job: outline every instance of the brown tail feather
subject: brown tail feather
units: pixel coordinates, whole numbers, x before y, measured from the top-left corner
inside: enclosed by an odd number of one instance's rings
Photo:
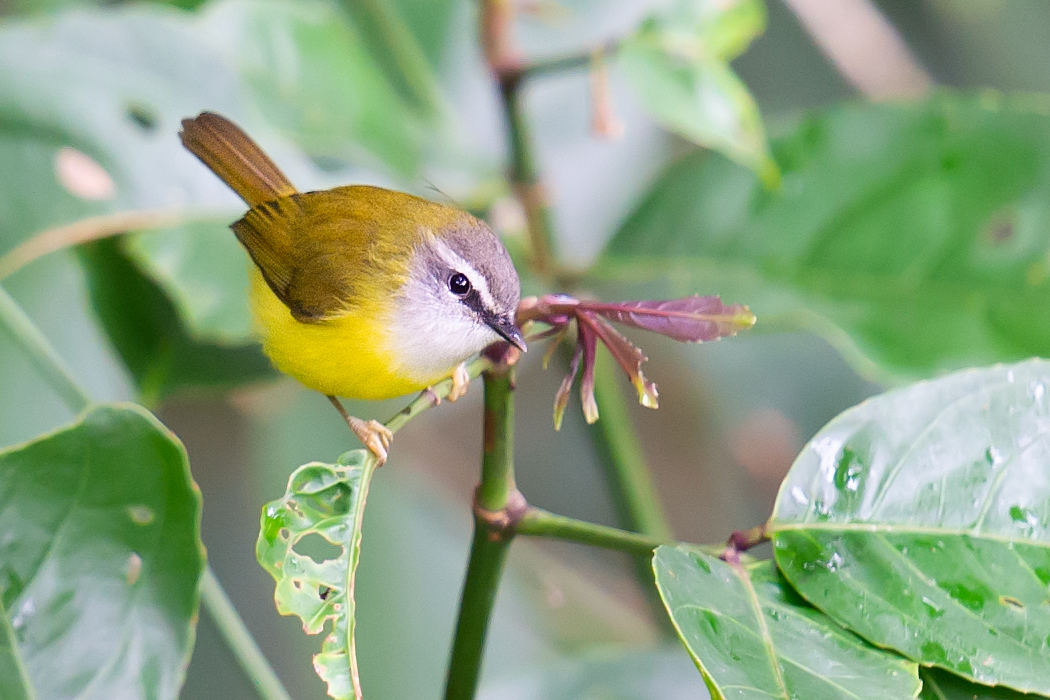
[[[237,126],[218,114],[203,112],[195,118],[182,120],[182,130],[179,135],[183,145],[195,155],[242,198],[251,207],[296,193],[296,189],[258,145]]]

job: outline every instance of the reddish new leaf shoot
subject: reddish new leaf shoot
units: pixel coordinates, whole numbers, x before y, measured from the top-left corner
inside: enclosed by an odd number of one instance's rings
[[[576,320],[576,347],[568,373],[556,394],[554,410],[555,429],[560,427],[569,395],[582,361],[581,402],[587,423],[598,420],[598,410],[594,395],[594,367],[598,340],[602,341],[635,387],[643,406],[658,408],[657,386],[646,379],[640,367],[648,358],[612,325],[610,321],[658,333],[682,342],[703,342],[731,336],[755,324],[755,315],[744,304],[724,305],[718,296],[703,297],[696,295],[679,299],[635,301],[612,303],[585,301],[564,295],[523,298],[516,313],[519,326],[535,322],[545,323],[551,328],[530,337],[530,341],[554,337],[542,363],[545,369],[556,347],[567,337],[572,321]]]

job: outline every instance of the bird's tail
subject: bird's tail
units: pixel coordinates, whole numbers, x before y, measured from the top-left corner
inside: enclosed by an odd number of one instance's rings
[[[296,193],[296,188],[253,140],[232,122],[215,113],[204,112],[194,118],[183,120],[180,138],[184,146],[195,155],[251,207]]]

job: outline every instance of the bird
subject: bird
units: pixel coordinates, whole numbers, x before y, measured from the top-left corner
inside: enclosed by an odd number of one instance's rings
[[[453,379],[452,401],[464,392],[469,381],[464,362],[491,344],[504,340],[524,351],[526,346],[514,317],[520,298],[520,281],[510,256],[496,234],[482,221],[461,210],[398,191],[363,184],[301,193],[252,139],[232,121],[211,111],[181,121],[180,139],[183,145],[239,196],[249,208],[244,216],[229,226],[252,260],[249,290],[251,309],[264,352],[277,369],[329,398],[359,440],[385,463],[393,434],[380,423],[350,416],[338,398],[385,399],[425,389],[451,375]]]

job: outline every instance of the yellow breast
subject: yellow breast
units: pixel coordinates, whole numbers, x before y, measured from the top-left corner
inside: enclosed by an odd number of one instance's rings
[[[351,398],[378,399],[390,398],[420,390],[442,379],[447,373],[432,377],[412,377],[402,369],[399,359],[392,350],[387,331],[390,310],[381,308],[379,302],[364,300],[346,315],[318,323],[299,323],[269,287],[254,264],[251,270],[251,302],[257,328],[262,338],[264,351],[278,370],[293,377],[308,387],[326,394]]]

